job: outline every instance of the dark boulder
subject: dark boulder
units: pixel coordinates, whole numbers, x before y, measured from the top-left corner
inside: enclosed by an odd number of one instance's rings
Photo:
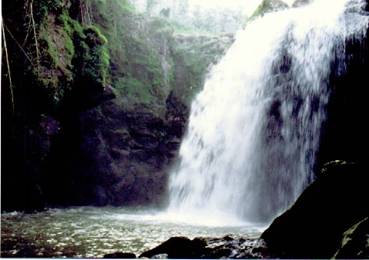
[[[224,236],[226,237],[219,238],[199,237],[192,240],[185,237],[173,237],[155,248],[141,254],[140,257],[146,257],[158,259],[161,258],[175,258],[179,259],[186,258],[210,259],[229,258],[243,259],[248,258],[270,258],[271,256],[263,240],[257,239],[247,239],[240,237],[236,237]]]
[[[367,159],[367,153],[363,152],[367,150],[369,139],[369,124],[365,123],[368,113],[367,102],[367,98],[369,94],[368,82],[369,60],[369,26],[364,37],[354,37],[347,39],[343,51],[339,47],[336,54],[337,58],[333,61],[329,85],[331,93],[327,109],[327,118],[322,128],[320,145],[318,157],[318,165],[322,165],[326,162],[332,161],[338,158],[348,161],[359,162],[366,165]]]
[[[283,214],[274,220],[270,227],[261,236],[265,241],[271,252],[280,257],[287,258],[328,258],[332,257],[339,247],[342,239],[342,234],[354,224],[361,220],[369,215],[369,206],[368,201],[369,195],[369,191],[367,187],[367,178],[368,168],[360,168],[359,165],[341,162],[333,162],[326,166],[323,170],[320,177],[304,191],[293,206]]]
[[[204,240],[196,238],[192,240],[188,238],[184,237],[173,237],[160,245],[148,251],[147,251],[140,255],[140,258],[145,257],[151,258],[157,255],[167,254],[168,258],[172,258],[183,259],[188,258],[190,259],[203,257],[206,253],[207,249],[206,248],[206,243]]]
[[[240,237],[234,237],[226,236],[222,238],[203,238],[207,243],[207,252],[204,258],[213,259],[225,258],[240,259],[245,259],[254,258],[252,259],[261,258],[272,258],[263,240],[257,239],[252,239]]]
[[[168,96],[165,109],[161,115],[142,107],[129,110],[123,106],[118,99],[107,101],[97,108],[73,114],[62,122],[64,131],[55,137],[45,173],[42,177],[45,188],[45,195],[52,205],[88,205],[103,206],[107,205],[120,206],[135,206],[139,205],[160,206],[165,203],[164,196],[166,195],[168,170],[178,152],[187,122],[189,108],[173,95]],[[69,191],[67,196],[65,190]],[[49,172],[53,172],[52,176]]]
[[[103,255],[105,256],[102,258],[118,259],[135,259],[136,257],[136,255],[132,253],[125,253],[121,252],[117,252],[115,253]]]
[[[335,254],[334,258],[342,259],[355,258],[365,259],[369,259],[369,239],[368,241],[369,233],[369,218],[365,218],[365,219],[354,225],[344,233],[342,239],[341,246]]]

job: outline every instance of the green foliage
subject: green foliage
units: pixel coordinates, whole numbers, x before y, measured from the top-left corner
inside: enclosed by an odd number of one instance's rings
[[[65,41],[65,48],[69,56],[70,55],[72,57],[73,57],[75,53],[74,44],[71,38],[72,37],[66,36]]]
[[[69,11],[69,0],[59,0],[55,1],[47,0],[42,0],[38,1],[34,1],[34,10],[37,15],[37,26],[40,56],[36,66],[32,68],[32,72],[39,86],[45,89],[56,104],[63,98],[64,94],[72,88],[76,82],[85,84],[91,86],[103,87],[109,84],[110,75],[109,71],[110,63],[110,56],[107,47],[107,39],[96,26],[85,26],[70,16]],[[71,4],[79,4],[75,2]]]
[[[204,34],[195,28],[188,28],[163,17],[146,17],[137,13],[132,6],[125,0],[91,0],[91,11],[93,18],[100,30],[107,37],[112,66],[111,77],[112,86],[116,89],[121,100],[124,99],[125,105],[129,107],[141,104],[150,104],[153,112],[153,106],[165,106],[165,100],[172,91],[183,101],[189,102],[202,86],[208,66],[216,59],[216,54],[220,51],[213,47],[219,45],[215,37],[209,33]],[[184,40],[183,44],[177,41],[177,37]],[[214,39],[211,43],[209,39]]]
[[[71,18],[69,14],[65,9],[57,18],[57,22],[62,26],[64,31],[71,37],[73,37],[75,33],[76,34],[80,37],[82,38],[83,36],[83,27],[80,22]]]
[[[62,9],[62,8],[66,6],[66,0],[35,0],[34,2],[33,0],[35,20],[36,19],[39,23],[40,22],[51,12],[55,13]]]
[[[251,21],[257,18],[258,17],[262,16],[265,14],[274,10],[285,9],[283,8],[288,8],[288,5],[282,1],[278,0],[263,0],[261,3],[247,21]]]
[[[40,86],[48,90],[50,96],[56,101],[61,100],[65,92],[65,90],[71,87],[73,80],[73,67],[72,62],[75,52],[74,44],[72,38],[64,28],[64,27],[54,23],[52,19],[46,18],[39,25],[38,39],[39,43],[40,57],[38,64],[32,71],[38,81]]]
[[[98,41],[97,44],[102,45],[104,45],[108,43],[108,42],[107,38],[103,35],[98,27],[90,25],[84,31],[84,32],[87,37],[91,34],[93,35],[94,40],[96,40]]]
[[[90,26],[83,30],[83,33],[76,36],[76,41],[77,53],[75,59],[76,67],[76,77],[81,77],[85,81],[89,82],[89,84],[97,84],[103,87],[109,83],[109,74],[110,56],[106,45],[107,41],[105,37],[101,33],[97,27]]]
[[[47,47],[45,55],[49,55],[50,59],[51,57],[52,65],[56,67],[57,67],[59,63],[59,54],[58,50],[55,45],[55,43],[51,40],[49,35],[45,35],[44,38],[40,38],[45,40]]]
[[[131,103],[132,101],[134,102],[146,104],[152,104],[153,100],[153,97],[149,87],[146,86],[145,82],[143,82],[129,75],[126,76],[126,77],[118,79],[116,83],[116,85],[117,89],[121,91],[120,92],[126,99],[130,99]]]
[[[152,104],[164,101],[167,95],[163,92],[163,87],[168,85],[161,64],[161,57],[152,39],[151,40],[147,30],[153,35],[157,30],[159,35],[157,40],[160,40],[160,35],[164,33],[160,31],[163,27],[163,21],[153,22],[152,24],[147,22],[146,19],[136,13],[132,5],[126,0],[121,1],[113,0],[115,1],[93,0],[91,6],[92,12],[99,28],[108,39],[107,45],[110,53],[111,59],[114,69],[111,74],[112,85],[118,90],[118,95],[126,100],[126,105],[133,105],[138,103],[147,104]]]

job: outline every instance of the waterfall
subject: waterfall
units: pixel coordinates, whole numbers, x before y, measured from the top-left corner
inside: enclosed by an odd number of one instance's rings
[[[169,182],[170,198],[168,212],[179,218],[201,219],[205,222],[216,219],[223,224],[231,224],[235,221],[267,222],[291,205],[313,178],[314,159],[318,148],[320,131],[325,117],[325,108],[329,99],[329,79],[333,62],[337,64],[344,61],[345,41],[351,37],[362,37],[368,25],[368,17],[361,13],[364,2],[360,0],[316,0],[308,5],[268,14],[249,23],[244,30],[238,33],[235,42],[224,57],[210,72],[203,89],[194,100],[192,104],[188,130],[180,148],[178,165],[172,171]]]

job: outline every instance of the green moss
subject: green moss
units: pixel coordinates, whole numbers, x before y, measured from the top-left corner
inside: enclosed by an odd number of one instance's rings
[[[65,31],[63,27],[61,28],[47,22],[41,27],[39,34],[39,40],[44,43],[44,53],[46,60],[49,56],[51,63],[51,67],[60,69],[64,72],[69,69],[72,69],[72,59],[75,53],[74,43],[70,35]]]
[[[65,39],[65,47],[67,51],[68,55],[70,55],[72,57],[74,56],[75,52],[74,44],[72,40],[68,35]]]
[[[56,103],[63,99],[65,93],[77,84],[81,86],[81,82],[87,86],[94,86],[103,87],[110,83],[110,74],[109,70],[110,62],[110,56],[107,47],[107,39],[96,26],[84,26],[78,21],[71,18],[68,8],[68,1],[62,0],[50,1],[52,0],[41,0],[39,1],[34,1],[34,10],[37,16],[37,29],[39,37],[39,44],[40,56],[36,66],[32,69],[32,73],[41,88],[45,89],[52,100]]]
[[[127,1],[117,0],[91,0],[91,13],[100,30],[108,39],[107,45],[111,56],[112,71],[111,78],[112,86],[116,88],[120,98],[124,100],[124,105],[130,105],[151,104],[151,111],[153,106],[165,106],[165,102],[170,92],[174,91],[176,96],[189,103],[202,86],[207,68],[214,60],[215,53],[211,53],[214,49],[216,39],[210,44],[210,48],[202,42],[198,42],[210,35],[199,31],[195,28],[188,28],[163,17],[157,18],[145,16],[137,13]],[[187,43],[178,43],[176,37],[183,37],[184,41],[188,41],[188,45],[182,49],[178,46]],[[181,33],[187,33],[194,36],[192,40]],[[200,34],[205,37],[196,37]]]
[[[40,22],[47,17],[50,12],[55,13],[65,7],[66,1],[64,0],[38,0],[33,2],[33,6],[35,19],[39,22]]]
[[[107,44],[108,42],[107,38],[102,34],[99,28],[95,26],[89,25],[86,29],[85,27],[84,34],[87,35],[91,33],[95,35],[93,36],[99,41],[98,44],[103,45]]]
[[[72,65],[71,61],[74,54],[74,47],[71,39],[67,33],[53,23],[50,19],[45,19],[40,26],[39,33],[39,47],[40,55],[38,65],[33,68],[32,73],[41,87],[47,90],[48,94],[55,103],[62,99],[66,89],[70,87],[73,80]]]
[[[153,44],[149,36],[139,28],[137,31],[137,25],[149,26],[150,34],[158,33],[162,35],[166,29],[170,34],[170,28],[165,20],[153,20],[152,23],[147,23],[146,19],[136,13],[132,5],[125,1],[113,1],[93,0],[91,7],[95,15],[94,20],[100,25],[99,28],[108,39],[107,45],[111,56],[111,62],[115,68],[112,74],[112,85],[117,88],[119,95],[125,98],[128,103],[144,103],[142,104],[154,103],[159,100],[163,101],[166,97],[163,88],[169,84],[164,76],[161,64],[161,58],[157,48],[153,48]]]
[[[106,45],[107,41],[105,37],[101,33],[98,28],[89,26],[83,30],[83,35],[76,37],[77,53],[75,59],[75,63],[77,68],[75,72],[77,77],[80,77],[84,81],[90,82],[87,84],[95,84],[99,85],[103,87],[109,84],[109,74],[110,56]]]
[[[128,0],[122,0],[118,1],[119,6],[120,6],[122,11],[125,12],[130,13],[134,13],[136,11],[134,6],[127,1]]]
[[[148,104],[152,104],[153,102],[153,97],[151,91],[150,93],[150,88],[147,87],[145,83],[129,75],[125,76],[127,77],[121,78],[116,82],[116,86],[120,91],[121,95],[125,98],[131,101],[133,101],[139,103]]]
[[[274,10],[285,9],[283,8],[288,8],[288,5],[282,1],[278,0],[263,0],[260,5],[259,5],[255,11],[250,17],[247,22],[251,21],[257,18],[258,17],[262,16],[265,14]]]
[[[75,36],[73,35],[78,35],[78,37],[82,38],[84,37],[83,33],[83,29],[84,29],[80,22],[71,18],[69,14],[65,9],[57,18],[57,22],[62,26],[64,31],[72,38]]]
[[[92,47],[90,45],[90,53],[85,56],[86,68],[86,72],[92,76],[94,80],[104,86],[107,84],[108,80],[110,57],[106,44],[107,40],[105,36],[103,36],[97,27],[90,27],[85,29],[86,39],[89,45],[89,41],[92,40],[94,44]]]
[[[47,54],[49,54],[53,63],[54,66],[57,67],[58,67],[59,61],[59,55],[60,55],[57,48],[56,47],[54,42],[50,39],[50,35],[46,35],[45,38],[47,45]]]

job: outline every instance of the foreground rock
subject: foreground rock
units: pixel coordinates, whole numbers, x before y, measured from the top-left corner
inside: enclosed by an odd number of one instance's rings
[[[132,259],[136,258],[136,255],[132,253],[125,253],[121,252],[117,252],[115,253],[103,255],[105,256],[102,258],[113,259]]]
[[[367,169],[361,169],[358,165],[341,162],[333,162],[324,168],[318,180],[308,187],[291,208],[275,220],[262,236],[271,252],[279,257],[286,258],[329,258],[333,256],[341,244],[343,233],[357,223],[369,215],[369,206],[368,201],[369,195],[369,191],[367,187]],[[353,255],[343,255],[346,257],[356,257]]]
[[[369,259],[369,242],[368,238],[369,230],[369,218],[365,218],[365,219],[359,222],[354,225],[343,234],[341,245],[334,257],[340,259],[346,258],[346,259],[350,258],[354,258]]]
[[[199,239],[195,239],[191,240],[185,237],[173,237],[166,241],[160,245],[140,255],[140,257],[146,257],[150,258],[157,255],[161,255],[166,254],[170,258],[200,258],[206,254],[206,242]]]
[[[261,240],[255,239],[233,238],[229,236],[221,238],[195,238],[192,240],[185,237],[175,237],[171,238],[160,245],[140,255],[140,257],[157,258],[155,259],[164,258],[191,259],[198,258],[243,258],[265,258],[270,256],[264,244]]]

